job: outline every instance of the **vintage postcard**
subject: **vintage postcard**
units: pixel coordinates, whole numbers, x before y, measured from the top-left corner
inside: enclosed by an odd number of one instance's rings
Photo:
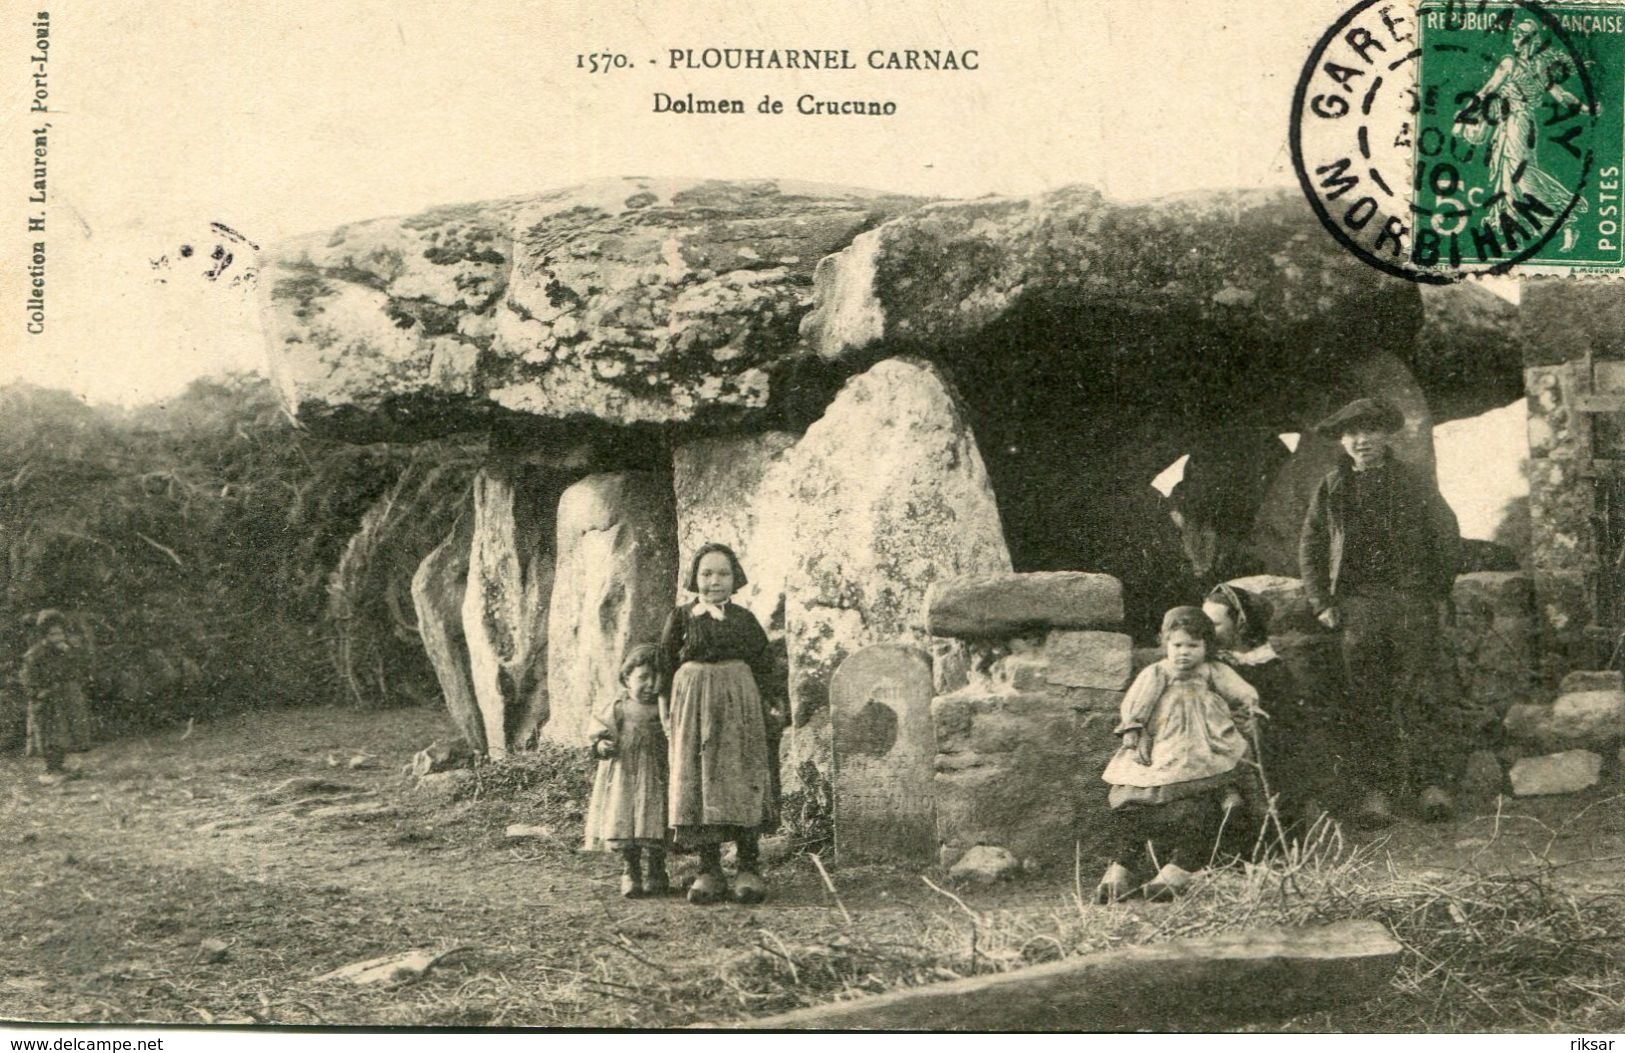
[[[1549,1033],[1589,1050],[1625,1029],[1625,686],[1625,230],[1625,5],[1592,0],[1037,0],[811,4],[384,0],[214,5],[36,0],[4,11],[0,275],[0,1028],[14,1049],[85,1049],[77,1041],[349,1041],[354,1027],[410,1043],[529,1029],[1186,1033]]]

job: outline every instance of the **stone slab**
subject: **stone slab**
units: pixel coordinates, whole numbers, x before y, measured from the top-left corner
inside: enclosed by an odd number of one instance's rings
[[[1352,919],[1313,927],[1255,929],[1103,951],[1007,972],[909,988],[746,1021],[744,1026],[766,1030],[1050,1031],[1129,1031],[1148,1027],[1206,1031],[1221,1021],[1237,1022],[1281,1019],[1315,1009],[1347,1006],[1386,992],[1403,950],[1380,922]]]
[[[836,858],[842,863],[886,861],[932,862],[936,847],[935,796],[933,786],[934,735],[931,721],[932,671],[929,653],[911,645],[883,643],[862,648],[843,661],[831,678],[829,690],[833,736],[833,771]]]
[[[1038,572],[953,578],[933,585],[926,595],[926,628],[932,635],[975,639],[1007,637],[1038,629],[1109,629],[1117,627],[1123,620],[1122,584],[1109,575],[1080,572]]]

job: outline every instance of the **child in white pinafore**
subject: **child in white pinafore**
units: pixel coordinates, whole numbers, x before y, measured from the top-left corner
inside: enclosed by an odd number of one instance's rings
[[[585,823],[585,849],[620,853],[625,863],[620,885],[622,896],[665,895],[670,886],[666,868],[667,824],[668,745],[658,707],[659,653],[655,646],[646,644],[630,648],[620,667],[620,679],[625,691],[593,711],[592,749],[599,762]]]
[[[1161,635],[1166,657],[1142,670],[1123,699],[1118,733],[1122,745],[1104,770],[1116,834],[1115,856],[1096,892],[1101,903],[1124,897],[1139,887],[1132,867],[1151,841],[1153,860],[1165,864],[1143,889],[1150,899],[1177,894],[1190,878],[1180,862],[1197,870],[1209,852],[1220,821],[1244,802],[1237,786],[1249,760],[1252,722],[1260,714],[1257,691],[1226,664],[1218,661],[1214,625],[1199,607],[1178,607],[1165,614]]]

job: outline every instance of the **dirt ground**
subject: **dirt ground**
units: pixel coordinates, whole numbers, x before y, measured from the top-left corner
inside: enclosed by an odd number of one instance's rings
[[[426,710],[368,713],[311,709],[262,713],[107,743],[75,760],[84,776],[53,787],[38,784],[39,761],[7,754],[0,764],[0,1018],[31,1021],[509,1026],[666,1026],[734,1020],[793,1006],[771,991],[727,979],[734,964],[772,948],[839,943],[846,937],[917,942],[963,929],[966,909],[1037,923],[1075,913],[1072,873],[1042,874],[990,889],[954,888],[964,906],[902,869],[837,870],[838,904],[807,859],[791,859],[769,870],[770,900],[761,906],[691,907],[680,899],[621,901],[614,858],[575,852],[578,829],[505,800],[453,800],[417,789],[403,767],[414,751],[445,731],[440,715]],[[1556,864],[1563,884],[1586,894],[1625,892],[1625,815],[1618,772],[1609,771],[1603,785],[1581,796],[1510,801],[1442,826],[1399,824],[1376,846],[1398,871]],[[453,952],[416,983],[367,989],[319,976],[349,963],[419,948]],[[701,999],[653,999],[628,977],[670,977],[669,989],[707,992]],[[550,822],[561,832],[550,840],[507,841],[507,824]],[[1146,904],[1110,910],[1158,911]],[[942,873],[923,875],[946,888]]]

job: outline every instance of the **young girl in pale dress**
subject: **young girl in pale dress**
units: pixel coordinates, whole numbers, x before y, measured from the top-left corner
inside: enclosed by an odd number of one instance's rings
[[[620,886],[622,896],[663,895],[670,889],[666,867],[668,746],[658,708],[659,651],[648,643],[629,649],[619,670],[624,692],[593,711],[592,749],[599,762],[585,824],[585,849],[620,853],[625,864]]]
[[[734,899],[746,903],[760,902],[766,892],[759,871],[758,835],[774,814],[772,763],[768,745],[769,714],[758,687],[773,675],[773,662],[766,634],[753,614],[729,599],[747,580],[735,554],[725,545],[709,543],[699,548],[683,586],[699,598],[678,607],[669,616],[662,636],[663,686],[661,705],[670,740],[669,824],[678,843],[699,850],[700,872],[687,892],[690,903],[711,903],[730,893],[721,865],[722,844],[732,840],[737,846],[738,872],[731,891]]]
[[[1257,692],[1231,668],[1218,660],[1214,625],[1199,607],[1178,607],[1164,615],[1161,637],[1166,657],[1142,670],[1123,699],[1117,733],[1123,743],[1104,771],[1116,835],[1114,858],[1096,892],[1100,902],[1121,898],[1140,888],[1137,878],[1150,870],[1140,864],[1148,842],[1152,842],[1151,858],[1164,865],[1144,888],[1147,897],[1158,899],[1177,894],[1206,859],[1220,818],[1244,803],[1238,788],[1247,761],[1253,720],[1260,714]]]

